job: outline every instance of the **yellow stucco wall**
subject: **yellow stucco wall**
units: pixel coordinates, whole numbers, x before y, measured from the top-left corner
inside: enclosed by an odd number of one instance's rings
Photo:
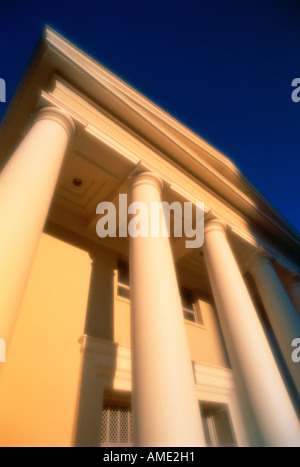
[[[80,371],[80,356],[78,338],[83,334],[90,278],[90,258],[87,253],[44,234],[41,239],[17,323],[7,355],[7,360],[0,375],[0,446],[70,446],[72,442]]]
[[[228,368],[228,362],[218,324],[215,310],[210,303],[201,300],[199,303],[203,320],[203,325],[196,324],[185,320],[185,326],[190,350],[191,360],[196,362],[214,366]],[[130,346],[130,300],[115,295],[114,310],[114,340],[120,344]]]
[[[121,297],[115,296],[114,305],[114,341],[122,345],[130,346],[130,301]]]
[[[7,363],[2,364],[0,375],[0,446],[71,446],[73,442],[74,430],[81,370],[81,358],[78,339],[84,332],[91,276],[91,260],[88,253],[43,233],[39,246],[15,330],[7,354]],[[204,326],[185,322],[192,360],[202,363],[222,367],[228,366],[214,310],[208,302],[199,302]],[[130,301],[116,295],[115,289],[114,304],[114,341],[130,347]]]
[[[203,325],[199,325],[185,320],[185,325],[190,349],[191,359],[195,362],[214,366],[228,368],[228,360],[225,352],[225,348],[222,339],[221,332],[219,327],[215,310],[209,302],[201,300],[199,300],[198,304],[200,308],[203,321]]]

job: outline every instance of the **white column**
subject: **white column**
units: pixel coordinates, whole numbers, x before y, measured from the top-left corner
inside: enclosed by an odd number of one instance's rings
[[[7,163],[0,175],[0,220],[1,224],[0,235],[0,335],[8,344],[13,330],[35,253],[46,218],[64,156],[74,127],[72,120],[57,109],[53,108],[44,108],[37,113],[27,134]]]
[[[263,446],[300,446],[300,425],[261,325],[238,266],[226,237],[226,226],[221,222],[215,219],[207,222],[205,227],[204,254],[213,293],[235,377],[240,387],[242,387],[251,408],[251,415],[259,432],[259,443]]]
[[[153,238],[148,235],[143,237],[130,238],[130,268],[132,343],[133,413],[135,446],[152,447],[204,446],[205,442],[198,402],[196,396],[195,383],[185,329],[181,303],[169,239],[161,237]],[[150,212],[151,202],[161,202],[162,181],[152,173],[143,173],[134,178],[131,202],[143,202]],[[143,210],[141,214],[141,222],[148,217]]]
[[[298,274],[294,273],[295,274],[291,274],[285,282],[284,285],[285,285],[288,292],[290,298],[294,306],[298,313],[298,314],[300,318],[300,277]]]
[[[254,279],[269,320],[292,378],[300,395],[300,371],[299,364],[293,361],[291,357],[293,348],[291,344],[294,338],[300,338],[300,319],[292,303],[275,271],[266,253],[261,248],[248,260],[249,269]]]

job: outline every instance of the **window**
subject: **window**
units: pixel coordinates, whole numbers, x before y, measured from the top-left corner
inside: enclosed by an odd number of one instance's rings
[[[194,297],[192,291],[183,287],[180,287],[180,291],[182,304],[182,308],[185,321],[186,320],[203,325],[203,321],[201,312],[199,302],[195,303]]]
[[[129,392],[106,390],[104,394],[102,415],[101,436],[101,447],[131,447],[133,442],[132,416],[131,403],[131,396]]]
[[[182,307],[185,320],[186,319],[193,322],[196,322],[195,312],[193,304],[193,296],[192,291],[184,288],[181,288],[181,293]]]
[[[201,406],[202,419],[203,423],[205,437],[207,446],[214,447],[233,447],[237,445],[234,436],[227,404],[218,404],[202,403]]]
[[[199,324],[204,325],[203,321],[199,301],[194,301],[193,291],[183,287],[180,287],[180,293],[181,297],[183,314],[185,320]],[[124,261],[118,259],[117,282],[117,293],[118,297],[121,297],[130,300],[129,270],[129,265]]]
[[[117,295],[124,298],[129,299],[130,299],[130,295],[129,276],[129,268],[128,264],[120,260],[118,262],[118,270],[117,291]]]

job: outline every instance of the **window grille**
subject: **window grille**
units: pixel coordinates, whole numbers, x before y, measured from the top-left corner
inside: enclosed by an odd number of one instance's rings
[[[104,407],[102,413],[101,445],[103,447],[115,446],[128,447],[132,446],[133,439],[132,428],[132,413],[131,409],[126,408],[122,407]]]

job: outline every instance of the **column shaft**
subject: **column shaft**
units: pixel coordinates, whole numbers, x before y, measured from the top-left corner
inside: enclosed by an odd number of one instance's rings
[[[226,237],[225,228],[218,220],[207,222],[205,229],[204,254],[210,280],[219,316],[235,377],[251,409],[250,413],[255,422],[255,430],[259,430],[259,435],[255,442],[264,446],[300,446],[300,429],[299,422],[289,397],[249,294]]]
[[[0,240],[0,281],[1,285],[0,300],[0,335],[8,344],[12,333],[38,243],[46,218],[70,135],[73,122],[54,109],[44,109],[37,114],[33,125],[4,168],[0,175],[0,217],[1,221]]]
[[[291,355],[293,349],[291,345],[294,338],[300,337],[300,319],[292,303],[267,256],[264,252],[258,252],[251,257],[250,266],[250,270],[254,279],[269,320],[294,383],[300,396],[300,372],[299,365],[292,360]]]
[[[290,298],[294,306],[298,313],[299,318],[300,316],[300,278],[297,274],[293,274],[286,282],[286,287]]]
[[[161,237],[140,236],[130,239],[130,264],[132,344],[133,412],[135,442],[136,446],[205,446],[204,436],[198,402],[196,398],[195,384],[185,329],[181,303],[169,239]],[[143,202],[150,212],[152,202],[160,202],[160,182],[153,174],[140,174],[134,181],[132,189],[132,202]],[[140,215],[147,216],[143,210]]]

